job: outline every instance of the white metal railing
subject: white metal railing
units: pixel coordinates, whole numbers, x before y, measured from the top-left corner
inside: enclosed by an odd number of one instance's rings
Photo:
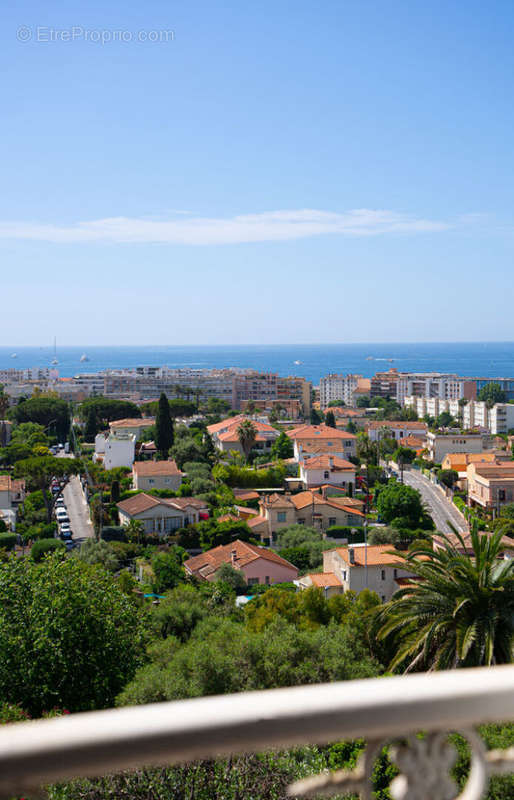
[[[447,733],[458,730],[468,739],[472,753],[472,769],[461,800],[477,800],[485,791],[489,774],[514,772],[514,749],[487,752],[472,727],[481,723],[514,721],[514,666],[498,667],[336,683],[204,698],[78,714],[52,719],[6,725],[0,728],[0,794],[5,797],[23,793],[42,785],[79,776],[90,776],[150,765],[162,765],[225,755],[364,737],[369,745],[356,770],[350,773],[328,773],[303,780],[289,790],[298,797],[359,791],[364,799],[371,796],[371,774],[374,758],[386,742],[400,738],[407,741],[393,755],[402,773],[390,786],[394,798],[429,798],[433,800],[452,800],[449,772],[452,761],[451,745],[446,740]],[[428,732],[422,740],[412,735],[420,730]]]

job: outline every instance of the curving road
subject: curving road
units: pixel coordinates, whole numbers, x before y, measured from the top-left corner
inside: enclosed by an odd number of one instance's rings
[[[462,516],[444,494],[442,490],[417,470],[404,470],[404,482],[419,491],[434,521],[437,530],[448,534],[453,532],[448,523],[448,519],[459,532],[467,532],[468,528]]]

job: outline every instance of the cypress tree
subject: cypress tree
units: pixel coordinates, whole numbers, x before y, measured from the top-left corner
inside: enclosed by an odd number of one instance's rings
[[[336,427],[336,423],[334,413],[334,412],[330,410],[326,413],[325,418],[325,422],[327,426],[334,428]]]
[[[155,425],[155,443],[157,450],[162,458],[167,458],[169,450],[172,448],[174,441],[173,421],[170,414],[169,403],[166,395],[163,391],[159,399]]]
[[[94,440],[96,435],[98,431],[98,426],[95,408],[91,407],[88,410],[85,429],[85,435],[86,441],[90,442]]]

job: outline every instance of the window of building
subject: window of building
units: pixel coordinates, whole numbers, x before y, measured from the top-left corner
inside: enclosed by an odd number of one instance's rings
[[[381,595],[381,598],[382,602],[385,602],[386,599],[384,595]]]
[[[305,518],[299,518],[298,520],[298,524],[303,525],[305,524]]]
[[[285,522],[286,520],[286,512],[280,511],[281,512],[277,512],[277,521],[280,522]]]
[[[329,479],[330,475],[330,472],[328,471],[324,471],[324,479]]]
[[[270,584],[270,576],[265,576],[265,584],[268,585]]]
[[[249,578],[247,582],[248,584],[248,586],[259,584],[259,578],[255,577],[253,578]]]
[[[333,526],[336,525],[336,518],[332,517],[333,518],[329,518],[329,526]]]
[[[342,577],[343,581],[346,581],[347,579],[347,572],[348,571],[344,570],[342,572]]]
[[[384,581],[386,576],[385,571],[383,568],[381,571],[381,580]]]
[[[152,485],[153,485],[155,481],[154,480],[154,479],[149,478],[148,481],[149,484]]]
[[[395,567],[394,572],[394,577],[396,580],[397,576],[397,570]]]

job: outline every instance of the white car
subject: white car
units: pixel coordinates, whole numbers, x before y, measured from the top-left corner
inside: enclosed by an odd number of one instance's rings
[[[61,524],[64,522],[69,522],[69,518],[67,512],[64,508],[57,508],[55,514],[57,521]]]

